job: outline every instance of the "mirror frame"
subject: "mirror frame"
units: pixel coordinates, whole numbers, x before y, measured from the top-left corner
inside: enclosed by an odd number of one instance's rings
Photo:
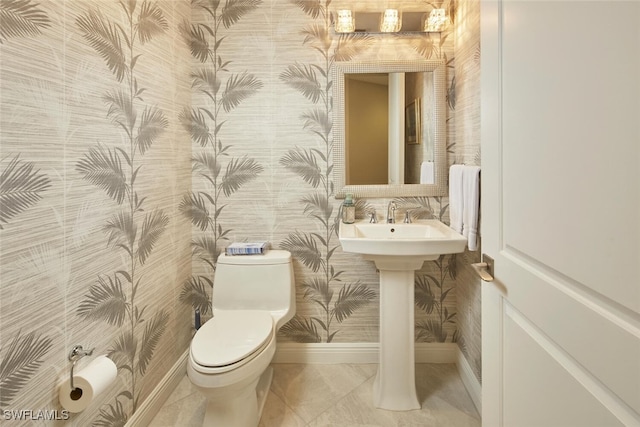
[[[336,62],[333,71],[333,129],[334,151],[333,158],[334,180],[336,187],[335,197],[339,199],[344,198],[347,193],[353,194],[355,198],[361,197],[380,198],[434,196],[447,196],[447,183],[446,168],[447,164],[446,151],[447,138],[446,125],[446,66],[444,60],[413,60],[409,61],[397,60],[386,60],[382,61],[356,62]],[[434,184],[399,184],[377,185],[346,185],[345,162],[346,139],[345,132],[345,74],[362,73],[393,73],[397,72],[433,72],[434,98],[435,102],[434,109]]]

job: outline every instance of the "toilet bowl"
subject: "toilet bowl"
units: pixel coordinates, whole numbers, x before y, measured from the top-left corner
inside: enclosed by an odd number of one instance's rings
[[[263,255],[239,256],[222,255],[218,258],[212,301],[213,317],[197,331],[190,345],[187,373],[190,380],[207,399],[207,405],[203,426],[257,427],[272,378],[272,370],[269,366],[275,353],[277,330],[295,314],[295,298],[293,270],[290,252],[273,250]]]

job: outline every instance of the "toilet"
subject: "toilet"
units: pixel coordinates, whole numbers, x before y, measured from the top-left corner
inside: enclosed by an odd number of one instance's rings
[[[275,353],[277,330],[295,315],[295,287],[291,254],[282,250],[270,250],[262,255],[242,255],[228,256],[222,253],[218,259],[214,281],[212,301],[213,317],[201,326],[193,338],[190,347],[187,373],[190,380],[207,399],[207,405],[203,426],[257,427],[274,371],[269,365]]]

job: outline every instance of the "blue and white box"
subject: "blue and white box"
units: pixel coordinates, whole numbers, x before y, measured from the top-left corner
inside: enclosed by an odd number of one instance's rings
[[[229,245],[226,249],[226,255],[261,255],[265,253],[269,248],[269,242],[234,242]]]

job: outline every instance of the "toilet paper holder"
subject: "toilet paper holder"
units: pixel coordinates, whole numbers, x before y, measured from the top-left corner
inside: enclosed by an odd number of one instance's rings
[[[71,371],[70,376],[70,387],[72,391],[75,390],[73,379],[74,375],[73,374],[75,365],[77,361],[86,356],[92,355],[95,348],[88,350],[84,350],[83,345],[75,345],[69,354],[68,358],[72,363]]]

